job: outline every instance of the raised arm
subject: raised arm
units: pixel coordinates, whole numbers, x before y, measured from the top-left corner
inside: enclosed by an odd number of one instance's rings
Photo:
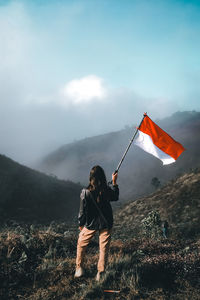
[[[85,198],[86,196],[85,189],[83,189],[80,195],[80,205],[78,217],[78,221],[80,229],[83,229],[81,228],[85,225],[86,219],[85,209],[86,205],[86,198]]]
[[[110,201],[117,201],[119,198],[119,189],[117,184],[117,180],[118,174],[117,172],[115,173],[113,173],[112,176],[112,186],[109,187],[109,195]]]

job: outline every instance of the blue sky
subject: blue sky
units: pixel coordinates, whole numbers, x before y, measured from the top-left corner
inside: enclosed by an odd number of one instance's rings
[[[64,144],[78,139],[119,129],[139,122],[143,112],[147,111],[153,119],[162,118],[178,110],[199,110],[200,83],[200,2],[196,1],[132,0],[112,0],[36,1],[28,0],[4,1],[0,0],[0,105],[0,137],[2,142],[0,152],[5,154],[21,162],[28,163]]]

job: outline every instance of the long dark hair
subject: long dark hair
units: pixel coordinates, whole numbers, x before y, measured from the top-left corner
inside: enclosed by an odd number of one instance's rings
[[[97,165],[92,168],[90,172],[89,181],[88,190],[93,191],[95,191],[97,195],[97,202],[99,202],[103,201],[105,195],[107,190],[107,182],[105,173],[102,167],[101,167]]]

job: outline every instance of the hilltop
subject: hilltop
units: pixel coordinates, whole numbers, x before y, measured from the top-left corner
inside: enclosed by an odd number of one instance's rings
[[[70,181],[59,180],[55,177],[49,176],[19,164],[5,156],[0,155],[0,216],[1,221],[12,219],[20,221],[33,222],[44,222],[54,220],[62,220],[69,221],[76,215],[79,208],[79,197],[81,186]]]
[[[76,252],[76,245],[78,234],[78,229],[64,223],[61,224],[54,222],[54,226],[44,227],[46,226],[4,227],[0,232],[0,288],[0,299],[20,299],[25,298],[31,300],[72,299],[76,300],[113,299],[123,300],[142,299],[158,299],[162,300],[173,299],[199,299],[200,252],[200,223],[199,219],[200,207],[200,169],[196,169],[175,179],[154,193],[127,204],[116,212],[107,270],[101,283],[95,282],[96,268],[99,253],[97,238],[92,241],[87,250],[84,278],[74,279]],[[166,239],[161,236],[157,238],[150,238],[143,235],[141,221],[153,210],[157,210],[160,214],[162,219],[168,219],[171,231],[170,237]],[[115,293],[106,293],[105,290],[118,291]]]
[[[129,235],[134,236],[141,234],[142,226],[142,220],[152,211],[156,211],[159,213],[162,220],[167,220],[170,226],[171,236],[186,238],[200,237],[200,217],[199,219],[200,211],[200,168],[196,168],[191,172],[186,173],[177,178],[172,180],[167,184],[153,193],[145,197],[142,197],[134,201],[134,200],[128,203],[122,208],[115,213],[115,222],[119,232],[126,237]]]
[[[173,299],[199,299],[200,258],[199,254],[200,248],[200,222],[199,218],[200,210],[200,169],[196,168],[192,171],[186,173],[171,181],[163,187],[151,194],[126,204],[116,212],[107,270],[101,283],[95,282],[96,268],[99,253],[97,236],[87,248],[85,277],[78,279],[74,278],[77,238],[79,233],[78,228],[64,222],[60,223],[55,222],[49,226],[33,225],[10,226],[6,225],[0,229],[0,299],[5,300],[10,299],[49,300],[56,299],[93,300],[116,299],[120,300],[145,299],[158,299],[162,300]],[[142,221],[152,210],[158,211],[162,219],[167,219],[170,225],[170,235],[167,239],[160,236],[156,238],[149,238],[143,234]],[[106,294],[105,290],[113,290],[118,292]]]
[[[181,143],[186,149],[175,164],[165,166],[157,159],[133,145],[130,149],[124,161],[120,170],[119,177],[120,193],[121,199],[129,199],[149,194],[154,190],[151,181],[153,177],[157,177],[162,185],[171,179],[197,166],[200,166],[200,158],[198,150],[200,146],[200,113],[194,111],[190,112],[178,112],[169,117],[162,120],[154,120],[159,126],[170,134],[173,138]],[[35,167],[48,174],[52,173],[63,179],[67,179],[87,185],[89,172],[92,166],[98,164],[104,168],[109,180],[113,171],[115,170],[135,130],[135,126],[127,127],[122,130],[84,139],[70,144],[65,145],[47,156]]]

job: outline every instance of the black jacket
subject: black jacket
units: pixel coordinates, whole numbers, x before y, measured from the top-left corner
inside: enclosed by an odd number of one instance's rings
[[[78,217],[79,225],[80,226],[84,226],[88,229],[93,230],[99,230],[104,229],[106,228],[111,229],[113,225],[113,217],[112,208],[110,202],[111,201],[117,201],[119,197],[119,190],[118,185],[114,185],[116,186],[108,187],[105,199],[99,203],[97,203],[97,193],[94,191],[90,191],[86,189],[83,189],[80,195],[80,208]],[[95,206],[94,200],[96,202]],[[99,207],[97,209],[96,205]]]

